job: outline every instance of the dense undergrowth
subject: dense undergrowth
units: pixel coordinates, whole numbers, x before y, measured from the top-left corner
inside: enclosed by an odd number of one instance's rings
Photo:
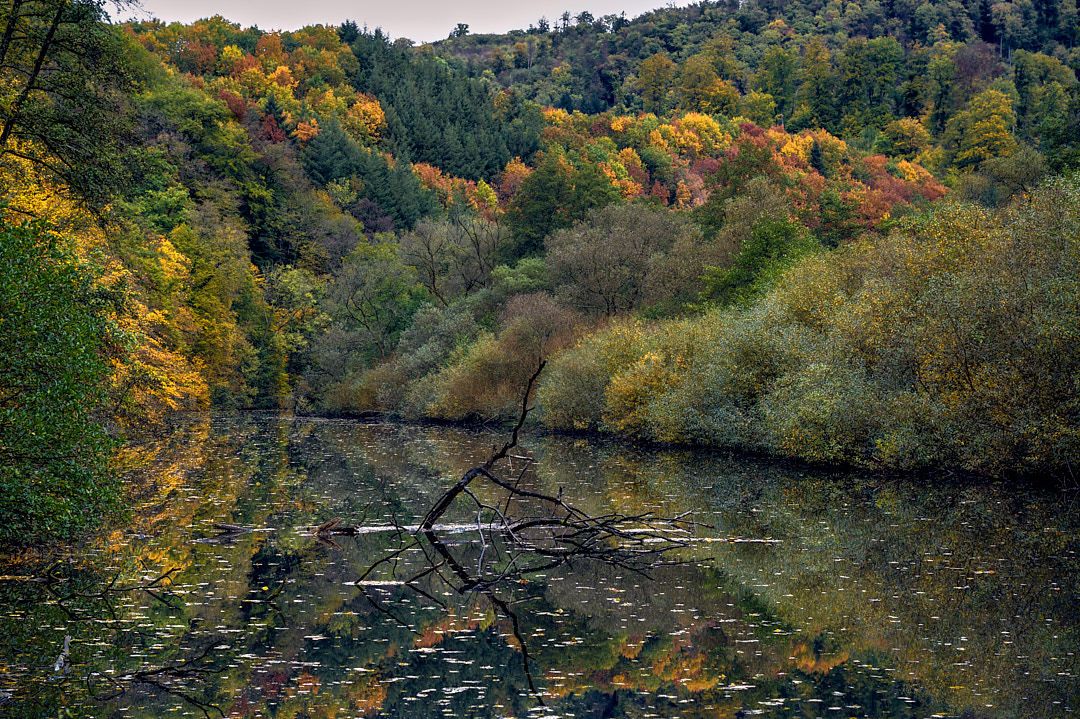
[[[1080,320],[1080,177],[1054,179],[1000,211],[962,202],[947,203],[902,221],[885,236],[870,236],[834,251],[820,250],[789,265],[761,295],[740,305],[710,308],[690,317],[656,321],[628,315],[596,323],[561,307],[549,293],[519,295],[506,306],[498,332],[482,331],[461,311],[432,311],[401,344],[394,361],[364,374],[356,394],[336,410],[361,407],[394,411],[409,417],[459,421],[514,416],[517,398],[538,357],[551,358],[536,395],[542,425],[552,429],[597,431],[635,439],[749,449],[821,462],[911,469],[954,467],[991,475],[1041,474],[1069,478],[1080,438],[1077,336]],[[423,365],[425,355],[443,360]]]

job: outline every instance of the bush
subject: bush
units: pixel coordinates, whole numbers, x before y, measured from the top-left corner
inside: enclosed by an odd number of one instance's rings
[[[768,298],[747,311],[715,310],[696,320],[696,327],[687,329],[695,335],[694,342],[699,348],[667,392],[653,400],[650,419],[656,439],[672,442],[685,442],[763,450],[769,444],[763,436],[758,403],[771,389],[775,381],[802,363],[814,332],[798,325],[786,325],[784,308]]]
[[[886,238],[870,237],[839,250],[807,257],[783,274],[771,290],[744,309],[713,310],[695,319],[648,328],[630,323],[600,331],[554,361],[540,392],[545,424],[555,427],[601,429],[636,437],[764,450],[816,461],[888,466],[903,469],[948,465],[994,475],[1040,473],[1073,477],[1072,459],[1080,448],[1080,241],[1080,179],[1057,179],[999,212],[952,202],[922,216],[906,219]]]
[[[749,238],[743,243],[730,268],[707,267],[706,289],[702,296],[723,306],[738,303],[746,303],[766,290],[799,258],[821,248],[817,242],[792,221],[762,217],[753,224]]]
[[[454,421],[486,418],[509,419],[516,417],[519,411],[522,392],[541,358],[553,355],[570,344],[575,337],[579,320],[575,313],[558,306],[548,294],[518,295],[508,303],[501,316],[502,329],[498,335],[484,333],[455,360],[436,375],[417,384],[409,391],[408,411],[414,414]]]
[[[543,425],[553,429],[597,431],[602,427],[608,385],[613,377],[630,366],[644,354],[644,340],[647,335],[644,325],[637,321],[617,323],[601,329],[580,342],[577,346],[554,357],[545,370],[537,390],[537,403]]]
[[[113,317],[122,298],[99,284],[100,269],[78,259],[71,245],[38,224],[0,224],[0,467],[0,544],[25,543],[49,539],[72,540],[118,506],[119,484],[107,466],[114,446],[97,413],[103,411],[110,372],[109,357],[119,357],[124,349]]]

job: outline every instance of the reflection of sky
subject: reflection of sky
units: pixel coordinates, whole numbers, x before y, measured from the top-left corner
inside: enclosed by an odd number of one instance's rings
[[[585,10],[597,17],[625,12],[631,18],[666,4],[658,0],[591,0],[568,3],[563,0],[538,0],[528,3],[516,3],[503,0],[473,0],[462,3],[448,3],[441,0],[408,0],[404,2],[377,3],[373,2],[356,3],[345,0],[317,0],[301,3],[279,0],[188,0],[182,3],[172,0],[142,0],[142,12],[119,13],[119,19],[125,19],[133,14],[138,20],[152,16],[167,21],[189,22],[218,14],[244,26],[256,25],[265,30],[294,30],[306,25],[321,24],[339,24],[347,18],[372,28],[380,27],[393,38],[407,37],[419,42],[446,38],[459,22],[468,24],[473,33],[500,33],[515,29],[526,29],[544,15],[552,22],[566,10],[575,16]]]

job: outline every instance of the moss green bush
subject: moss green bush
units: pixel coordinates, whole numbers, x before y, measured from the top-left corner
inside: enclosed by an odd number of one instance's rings
[[[597,431],[603,426],[607,390],[612,378],[640,359],[646,351],[645,342],[649,332],[641,321],[620,321],[602,328],[583,340],[576,346],[554,357],[541,378],[537,393],[537,400],[543,425],[553,429]]]
[[[888,466],[903,469],[947,465],[995,475],[1029,472],[1074,476],[1072,461],[1080,447],[1080,180],[1070,178],[1051,181],[1000,212],[955,202],[902,222],[887,238],[870,237],[834,252],[808,256],[784,274],[769,292],[745,309],[714,310],[695,319],[650,326],[623,324],[597,333],[555,360],[540,392],[545,423],[553,427],[605,430],[634,437],[762,450],[816,461]]]

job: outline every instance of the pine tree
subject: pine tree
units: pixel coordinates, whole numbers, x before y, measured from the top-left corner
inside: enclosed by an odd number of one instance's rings
[[[345,178],[357,173],[361,148],[344,130],[335,118],[325,124],[302,152],[302,162],[309,178],[317,184],[324,185],[336,179]]]

